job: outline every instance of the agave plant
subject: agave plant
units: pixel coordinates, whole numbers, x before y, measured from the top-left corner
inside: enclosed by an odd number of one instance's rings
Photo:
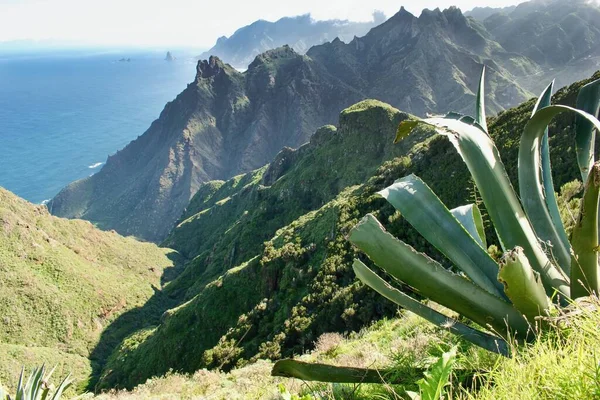
[[[45,366],[42,366],[33,370],[26,382],[24,379],[24,369],[22,369],[17,386],[16,395],[14,398],[4,392],[4,391],[0,385],[0,400],[58,400],[62,397],[63,393],[71,384],[70,375],[64,378],[56,389],[49,385],[49,380],[54,371],[54,367],[50,372],[46,374]]]
[[[509,355],[509,338],[520,342],[533,340],[545,328],[544,319],[556,307],[560,307],[577,298],[599,293],[598,238],[598,210],[600,187],[600,163],[594,163],[595,130],[600,129],[600,122],[596,118],[600,102],[600,81],[595,81],[583,87],[578,95],[577,108],[550,104],[553,82],[548,86],[539,98],[521,136],[518,159],[519,197],[513,188],[497,148],[489,135],[486,123],[484,99],[485,67],[481,75],[477,98],[475,118],[454,113],[422,120],[408,120],[401,123],[397,131],[396,142],[408,135],[417,125],[424,124],[434,127],[438,133],[448,138],[459,153],[473,178],[505,254],[498,263],[488,254],[481,213],[475,204],[449,210],[423,181],[415,175],[406,176],[380,192],[422,236],[443,254],[461,273],[456,275],[431,258],[389,234],[373,215],[368,214],[350,231],[349,240],[389,275],[421,295],[474,322],[477,328],[448,317],[394,288],[358,259],[354,261],[353,268],[358,278],[380,294],[401,306],[483,348],[504,355]],[[569,240],[559,214],[551,174],[547,126],[555,116],[565,111],[576,114],[575,142],[578,165],[585,187],[579,219]],[[274,371],[287,376],[295,376],[295,364],[288,362],[282,374],[276,363]],[[330,381],[327,376],[311,374],[310,379]]]

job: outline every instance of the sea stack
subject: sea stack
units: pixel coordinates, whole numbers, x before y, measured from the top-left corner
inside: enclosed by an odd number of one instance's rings
[[[168,51],[165,58],[165,61],[174,61],[175,59],[175,57],[173,57],[170,51]]]

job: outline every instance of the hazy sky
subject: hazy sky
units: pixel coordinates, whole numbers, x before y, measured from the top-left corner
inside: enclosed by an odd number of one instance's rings
[[[389,17],[398,11],[402,5],[417,16],[423,8],[444,8],[455,5],[466,11],[476,6],[504,6],[523,2],[518,0],[425,0],[421,1],[375,0],[368,1],[360,0],[246,0],[80,0],[0,0],[0,42],[21,39],[52,40],[65,40],[95,44],[157,46],[179,45],[207,48],[213,45],[217,37],[231,34],[238,28],[259,19],[274,20],[284,16],[292,16],[311,12],[314,19],[332,19],[369,20],[374,9],[381,10]]]

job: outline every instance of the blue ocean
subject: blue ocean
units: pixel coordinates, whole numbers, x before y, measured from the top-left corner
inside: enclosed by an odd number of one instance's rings
[[[175,98],[195,77],[195,63],[191,57],[180,57],[172,62],[165,61],[165,52],[105,52],[80,51],[61,54],[51,54],[0,56],[0,185],[31,202],[40,203],[51,198],[70,182],[91,175],[100,169],[108,155],[112,154],[143,133],[159,115],[165,104]],[[124,58],[131,61],[118,61]]]

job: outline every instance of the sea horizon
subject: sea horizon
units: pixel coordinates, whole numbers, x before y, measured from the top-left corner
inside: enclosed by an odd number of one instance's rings
[[[173,52],[177,59],[172,62],[165,61],[166,51],[141,49],[128,51],[90,48],[0,54],[0,143],[3,149],[3,156],[0,160],[0,186],[34,203],[44,203],[56,195],[63,187],[76,180],[84,178],[100,170],[109,155],[114,153],[145,132],[159,115],[166,103],[174,99],[194,78],[196,61],[191,57],[191,52]]]

